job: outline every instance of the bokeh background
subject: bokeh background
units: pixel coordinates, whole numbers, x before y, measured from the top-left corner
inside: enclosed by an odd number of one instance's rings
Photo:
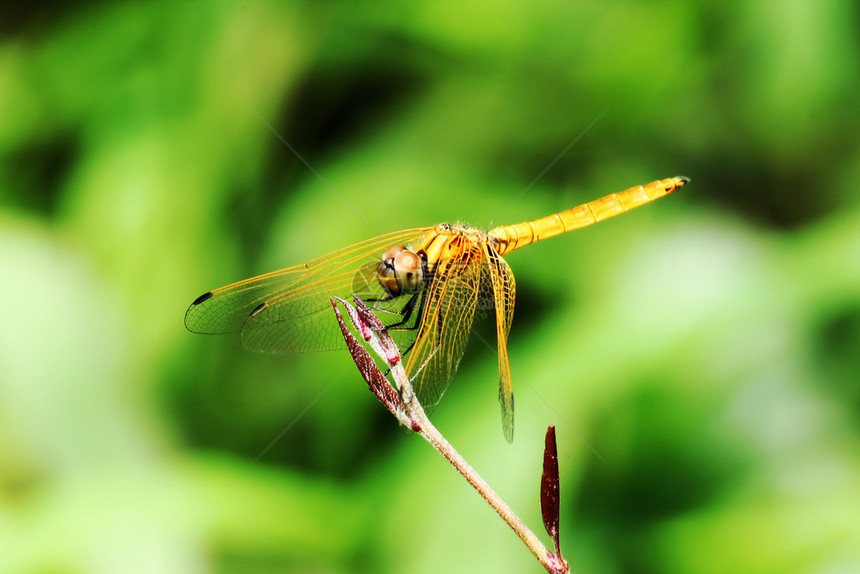
[[[541,572],[540,566],[484,502],[423,441],[400,430],[362,383],[345,352],[278,357],[245,352],[236,336],[198,337],[183,330],[183,312],[196,296],[219,285],[303,261],[380,233],[445,221],[487,226],[539,217],[637,184],[680,174],[693,179],[682,192],[608,222],[535,245],[508,257],[519,284],[510,348],[517,408],[515,443],[504,442],[498,413],[496,355],[474,339],[454,383],[431,418],[533,529],[541,532],[538,488],[545,426],[558,425],[562,489],[561,547],[577,573],[860,573],[860,15],[852,0],[739,2],[283,3],[227,0],[209,2],[8,3],[0,15],[0,573]]]

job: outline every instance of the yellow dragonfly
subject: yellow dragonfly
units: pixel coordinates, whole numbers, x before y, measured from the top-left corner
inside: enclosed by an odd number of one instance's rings
[[[631,188],[540,219],[497,227],[487,232],[468,226],[443,224],[385,234],[333,252],[303,264],[251,278],[207,292],[196,299],[185,313],[185,325],[191,332],[209,334],[240,332],[243,345],[252,352],[287,353],[345,349],[344,340],[331,310],[330,296],[349,297],[355,294],[369,303],[403,353],[406,368],[423,408],[430,410],[436,405],[447,388],[461,361],[478,308],[495,314],[500,380],[499,397],[505,438],[512,442],[514,421],[513,393],[506,341],[514,315],[515,279],[503,256],[526,245],[610,218],[676,191],[690,181],[684,177],[674,177]]]

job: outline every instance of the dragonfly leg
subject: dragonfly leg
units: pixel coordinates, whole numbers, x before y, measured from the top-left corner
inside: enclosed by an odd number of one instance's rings
[[[424,280],[423,288],[418,292],[414,293],[407,303],[399,312],[403,318],[398,322],[385,327],[390,330],[414,330],[418,328],[420,319],[426,304],[427,295],[431,289],[435,272],[431,272],[428,266],[427,255],[423,252],[419,252],[418,256],[420,256]],[[402,327],[407,324],[416,308],[415,301],[419,296],[417,308],[418,312],[415,321],[412,326]]]
[[[372,305],[370,307],[372,310],[402,317],[401,320],[385,327],[386,330],[393,327],[397,330],[402,330],[397,328],[409,321],[412,314],[415,309],[415,302],[419,295],[418,293],[414,293],[404,306],[399,310],[393,310]],[[396,299],[392,295],[385,298],[379,298],[365,299],[364,302],[387,302]],[[408,329],[414,329],[413,326]]]
[[[385,303],[393,301],[395,297],[391,295],[387,295],[386,297],[377,297],[362,299],[366,303]],[[392,311],[392,310],[374,305],[370,305],[370,309],[391,314],[396,314],[401,315],[403,311]]]
[[[382,298],[375,298],[377,297],[371,298],[363,299],[364,302],[388,302],[393,301],[394,297],[390,295],[387,296]]]
[[[404,319],[394,324],[387,326],[385,330],[410,331],[415,330],[419,328],[419,323],[426,300],[426,295],[427,289],[422,290],[415,321],[411,326],[399,327],[408,321],[415,309],[414,302],[419,293],[413,295],[401,311],[401,315],[405,315]],[[418,339],[412,341],[406,349],[401,352],[401,357],[406,357],[408,353],[412,350]],[[388,376],[390,368],[383,375]]]
[[[386,327],[386,329],[398,328],[407,323],[411,317],[415,307],[415,302],[419,295],[420,294],[415,293],[410,298],[400,311],[394,313],[401,315],[401,320]]]

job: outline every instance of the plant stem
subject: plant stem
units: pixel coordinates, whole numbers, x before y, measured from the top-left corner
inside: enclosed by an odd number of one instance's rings
[[[419,434],[443,455],[514,531],[546,569],[550,572],[554,573],[558,572],[553,556],[537,537],[489,485],[480,476],[444,437],[429,420],[414,395],[406,404],[411,415],[420,427]]]

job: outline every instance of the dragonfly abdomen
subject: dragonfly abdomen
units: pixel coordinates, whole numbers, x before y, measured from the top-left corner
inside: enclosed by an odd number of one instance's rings
[[[621,191],[558,213],[534,220],[511,225],[496,227],[487,234],[498,242],[497,249],[500,255],[504,255],[514,250],[538,241],[590,225],[626,212],[676,191],[690,181],[687,177],[675,177],[656,181]]]

